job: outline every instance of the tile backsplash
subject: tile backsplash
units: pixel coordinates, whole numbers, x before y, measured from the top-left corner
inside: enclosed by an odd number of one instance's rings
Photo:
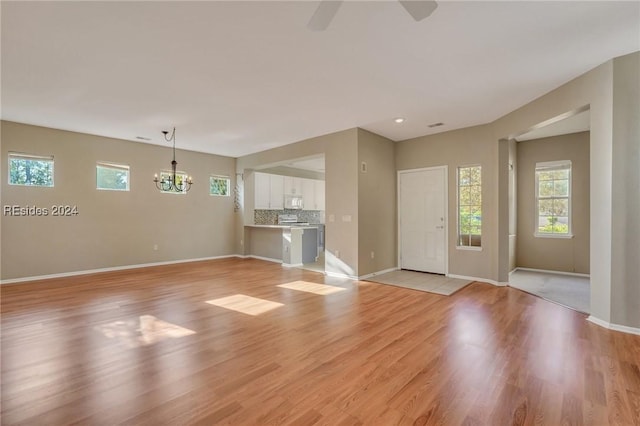
[[[298,222],[307,222],[311,224],[319,224],[324,223],[324,211],[304,210],[292,210],[288,209],[280,210],[264,210],[256,209],[254,212],[254,223],[257,225],[272,225],[278,223],[278,215],[287,214],[294,214],[298,216]]]

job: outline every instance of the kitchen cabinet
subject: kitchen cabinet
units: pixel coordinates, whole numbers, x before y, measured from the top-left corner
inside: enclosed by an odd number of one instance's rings
[[[260,210],[280,210],[284,209],[284,200],[285,196],[293,196],[302,197],[303,201],[303,210],[325,210],[325,181],[302,178],[277,175],[255,172],[254,175],[255,189],[254,208]]]
[[[257,172],[254,175],[254,193],[255,191],[254,206],[255,209],[277,210],[282,210],[284,207],[284,176],[274,175]]]
[[[315,210],[319,210],[324,211],[325,209],[325,181],[316,180],[314,181],[315,185],[314,197],[315,199]]]
[[[315,180],[309,179],[302,179],[302,186],[303,206],[303,210],[317,210],[316,206],[315,193]]]
[[[302,195],[303,191],[303,183],[304,179],[296,177],[292,177],[286,176],[284,179],[284,195],[294,195],[298,196]]]

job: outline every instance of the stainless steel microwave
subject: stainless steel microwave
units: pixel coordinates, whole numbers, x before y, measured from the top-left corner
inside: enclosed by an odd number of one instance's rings
[[[287,194],[286,196],[285,194],[284,205],[285,209],[303,209],[303,197],[299,195],[291,195]]]

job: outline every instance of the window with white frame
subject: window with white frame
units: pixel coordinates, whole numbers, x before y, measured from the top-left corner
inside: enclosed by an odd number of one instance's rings
[[[482,180],[481,165],[472,166],[458,167],[457,171],[458,201],[458,231],[457,246],[462,248],[466,247],[481,248],[482,232]]]
[[[536,214],[535,235],[542,237],[571,237],[571,161],[562,161],[544,162],[536,163],[535,174]]]
[[[130,170],[128,165],[124,165],[105,162],[98,162],[96,166],[96,189],[101,190],[128,191],[130,190],[129,183]]]
[[[9,163],[9,185],[15,185],[49,187],[54,187],[54,156],[42,156],[20,153],[9,153],[8,157]]]
[[[164,193],[177,194],[187,194],[187,186],[188,176],[186,172],[177,171],[175,175],[175,181],[174,183],[177,188],[182,188],[182,191],[177,191],[171,188],[167,189],[160,189],[160,191]],[[172,171],[165,170],[167,171],[161,171],[160,176],[160,182],[168,182],[173,181],[173,175]]]
[[[228,176],[224,176],[212,175],[210,178],[210,195],[221,196],[230,196],[230,179]]]

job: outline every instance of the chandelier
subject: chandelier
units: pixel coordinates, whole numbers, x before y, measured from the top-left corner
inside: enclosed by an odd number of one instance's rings
[[[175,151],[175,127],[174,127],[170,137],[168,137],[168,131],[162,131],[166,141],[169,142],[173,142],[173,159],[171,163],[171,172],[161,172],[161,176],[159,180],[158,174],[154,174],[154,182],[156,185],[157,189],[163,192],[170,192],[183,193],[189,191],[193,182],[192,177],[185,174],[176,172],[177,166]]]

